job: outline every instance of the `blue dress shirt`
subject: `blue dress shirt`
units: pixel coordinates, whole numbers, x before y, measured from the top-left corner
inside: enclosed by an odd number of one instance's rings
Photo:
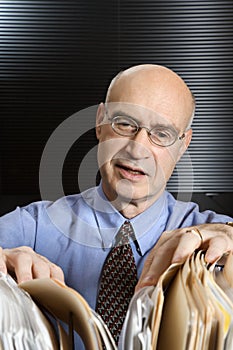
[[[45,256],[63,269],[66,283],[80,293],[86,300],[91,308],[95,309],[98,288],[103,264],[114,242],[114,238],[125,219],[111,204],[105,196],[100,185],[82,193],[65,197],[54,202],[46,201],[36,202],[24,207],[16,209],[0,218],[0,246],[4,248],[11,248],[24,245],[29,246],[38,253]],[[135,233],[136,241],[131,243],[137,267],[138,277],[140,276],[146,257],[159,238],[163,231],[205,223],[232,221],[232,218],[209,211],[200,212],[198,206],[193,203],[176,201],[172,195],[165,191],[155,203],[150,206],[147,210],[130,220]],[[80,344],[76,349],[81,349]]]

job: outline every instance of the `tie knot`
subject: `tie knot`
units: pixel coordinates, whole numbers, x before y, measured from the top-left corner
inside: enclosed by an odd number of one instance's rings
[[[116,244],[119,245],[129,244],[129,241],[130,237],[133,237],[134,233],[133,229],[130,222],[126,220],[119,230],[118,234],[117,235],[117,240]]]

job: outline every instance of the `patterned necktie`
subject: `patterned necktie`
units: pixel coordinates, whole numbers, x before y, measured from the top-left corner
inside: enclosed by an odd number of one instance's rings
[[[133,253],[129,241],[129,237],[134,237],[134,233],[130,222],[126,221],[121,227],[117,235],[117,239],[116,246],[113,247],[108,256],[105,262],[102,272],[100,285],[96,309],[97,313],[101,316],[105,323],[108,327],[117,345],[119,337],[130,301],[134,293],[134,289],[137,283],[137,272]]]

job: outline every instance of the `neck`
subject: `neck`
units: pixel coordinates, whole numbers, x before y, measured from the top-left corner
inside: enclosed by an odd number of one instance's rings
[[[119,211],[125,218],[130,219],[131,219],[145,211],[150,205],[151,204],[146,203],[142,203],[141,205],[137,203],[128,203],[120,210]]]
[[[105,191],[104,192],[106,196],[111,202],[111,203],[125,218],[130,219],[134,218],[135,217],[143,212],[148,208],[159,198],[163,191],[163,190],[156,195],[157,196],[143,198],[139,199],[130,199],[117,195],[117,199],[113,200],[109,197]]]

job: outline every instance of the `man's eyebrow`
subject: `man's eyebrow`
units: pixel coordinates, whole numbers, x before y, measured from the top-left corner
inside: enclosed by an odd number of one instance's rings
[[[120,116],[129,117],[138,123],[139,126],[143,124],[144,125],[141,121],[136,118],[131,116],[131,114],[124,111],[118,110],[119,111],[114,111],[112,114],[111,119],[117,116]],[[177,132],[178,132],[175,127],[171,124],[155,123],[157,124],[152,125],[151,129],[156,128],[154,127],[164,128]]]
[[[177,131],[172,124],[166,124],[159,123],[155,124],[152,128],[152,129],[156,127],[161,128],[167,129],[177,132]]]
[[[115,111],[113,112],[111,117],[113,118],[117,116],[122,116],[129,117],[139,123],[139,122],[136,118],[131,116],[131,114],[124,111],[118,110],[120,111]]]

